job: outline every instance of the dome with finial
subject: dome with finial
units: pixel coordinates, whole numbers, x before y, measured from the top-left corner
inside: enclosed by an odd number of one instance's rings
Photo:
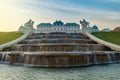
[[[92,31],[99,31],[99,30],[98,26],[94,25],[92,28]]]
[[[64,24],[61,20],[57,21],[57,20],[52,24],[55,26],[64,26]]]
[[[98,29],[98,26],[95,25],[91,28],[94,29]]]

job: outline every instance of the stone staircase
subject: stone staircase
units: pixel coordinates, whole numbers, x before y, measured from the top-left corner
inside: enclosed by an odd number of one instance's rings
[[[50,33],[34,33],[31,35],[26,38],[28,39],[23,40],[23,41],[8,48],[3,49],[3,52],[0,52],[0,62],[9,62],[10,64],[14,64],[18,63],[29,66],[40,67],[64,67],[81,66],[85,66],[95,64],[104,64],[118,62],[120,61],[120,52],[111,50],[111,49],[103,45],[97,43],[91,40],[86,36],[81,33],[74,33],[56,32],[52,32]]]

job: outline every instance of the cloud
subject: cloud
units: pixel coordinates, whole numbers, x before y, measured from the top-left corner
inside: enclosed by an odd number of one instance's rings
[[[3,0],[6,7],[5,11],[4,12],[0,12],[2,13],[1,16],[5,19],[0,19],[3,24],[0,25],[5,26],[15,26],[13,25],[19,26],[17,27],[13,27],[16,29],[20,26],[19,25],[23,24],[29,19],[33,19],[35,22],[35,26],[41,22],[52,22],[56,20],[57,19],[61,19],[65,22],[75,22],[79,23],[79,20],[84,18],[88,21],[91,22],[91,26],[95,24],[101,27],[102,28],[108,26],[110,26],[111,29],[116,26],[120,25],[119,23],[120,19],[119,17],[120,15],[120,11],[116,9],[117,10],[111,10],[117,7],[116,5],[115,7],[112,5],[113,8],[110,10],[106,8],[106,9],[101,8],[99,7],[103,4],[105,5],[107,2],[111,3],[110,0],[106,1],[100,0],[97,1],[93,0],[84,1],[80,3],[80,0],[75,0],[77,1],[71,0],[60,0],[62,1],[54,0],[12,0],[15,2],[6,2],[9,0]],[[8,19],[4,17],[7,17],[3,14],[8,14],[6,15],[10,18]],[[100,2],[100,4],[97,4],[99,3],[94,4],[96,3],[94,2]],[[5,9],[1,7],[0,7],[0,9]],[[106,2],[105,3],[105,4],[104,3],[101,2]],[[110,3],[109,5],[106,6],[110,6]],[[4,5],[1,3],[0,3],[0,4]],[[117,5],[119,4],[117,3],[116,3]],[[97,6],[95,5],[99,5],[99,6]],[[4,29],[2,28],[0,28],[0,29]],[[90,6],[93,5],[92,7]],[[7,23],[9,24],[4,24]],[[9,22],[10,20],[10,24]],[[91,3],[88,3],[89,2]]]
[[[50,21],[50,19],[54,20],[58,18],[59,20],[59,18],[67,20],[72,22],[72,20],[76,21],[84,18],[92,21],[92,24],[99,24],[97,25],[104,24],[100,26],[103,27],[104,25],[113,26],[116,24],[118,25],[120,20],[118,16],[120,16],[120,12],[116,11],[110,11],[104,10],[93,8],[89,7],[91,8],[87,8],[82,6],[72,6],[68,4],[70,3],[66,3],[66,5],[64,5],[54,2],[52,2],[53,0],[50,2],[44,1],[42,0],[38,1],[33,1],[26,4],[28,5],[24,4],[26,6],[22,9],[27,9],[23,11],[34,12],[36,13],[36,15],[41,15],[43,19],[44,17],[46,18],[50,18],[48,19],[44,19],[45,22],[45,20]],[[98,23],[93,23],[93,22],[97,22]],[[37,16],[39,17],[41,16]],[[42,19],[41,21],[43,21]]]

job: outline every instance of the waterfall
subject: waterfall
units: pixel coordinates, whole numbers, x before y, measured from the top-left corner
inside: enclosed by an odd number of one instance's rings
[[[108,53],[107,56],[107,62],[109,63],[113,63],[111,56],[112,57],[110,53]]]
[[[8,62],[9,61],[9,57],[8,53],[6,53],[2,52],[1,54],[0,52],[0,62]]]

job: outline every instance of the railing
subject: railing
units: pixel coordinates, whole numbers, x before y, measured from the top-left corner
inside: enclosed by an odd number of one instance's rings
[[[120,46],[106,41],[100,39],[96,37],[91,34],[86,32],[85,35],[89,37],[91,39],[98,43],[102,44],[108,47],[113,50],[120,51]]]
[[[30,33],[29,31],[24,34],[24,35],[17,39],[4,44],[0,45],[0,50],[5,49],[3,48],[9,47],[15,44],[16,44],[21,41],[27,38]]]

